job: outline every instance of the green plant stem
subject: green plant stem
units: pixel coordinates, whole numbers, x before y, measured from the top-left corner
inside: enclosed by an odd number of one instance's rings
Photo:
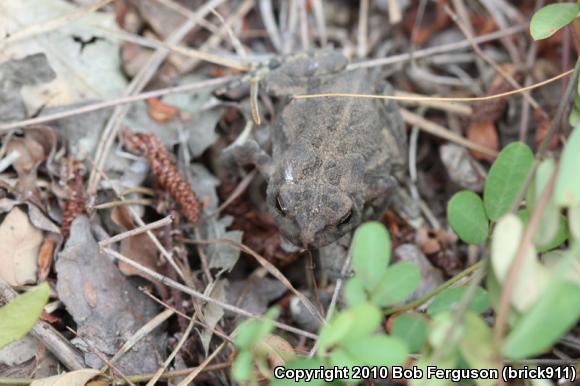
[[[384,313],[387,316],[395,313],[402,312],[415,308],[423,304],[435,296],[451,286],[463,278],[471,274],[480,268],[485,264],[486,260],[487,259],[483,259],[478,262],[465,269],[461,272],[454,276],[450,279],[431,291],[420,298],[414,301],[400,306],[388,308]]]

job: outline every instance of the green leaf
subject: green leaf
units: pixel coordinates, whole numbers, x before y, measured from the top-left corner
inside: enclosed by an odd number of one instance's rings
[[[540,229],[537,230],[534,239],[534,243],[537,248],[538,253],[543,253],[551,250],[560,246],[568,239],[569,235],[568,227],[566,221],[566,217],[559,213],[558,214],[558,220],[559,218],[558,228],[556,234],[547,242],[540,244],[536,241],[537,237],[536,236],[540,233]],[[526,209],[518,211],[517,216],[524,224],[526,227],[529,219],[529,213]],[[568,213],[570,219],[570,210]]]
[[[465,333],[462,338],[459,345],[460,351],[467,362],[470,368],[477,369],[489,369],[496,368],[496,356],[493,344],[493,334],[488,326],[478,315],[471,312],[467,312],[464,319]],[[491,379],[475,379],[476,385],[487,386],[492,386],[496,384],[497,380]]]
[[[355,363],[362,366],[395,366],[402,365],[405,361],[409,353],[405,344],[400,338],[382,335],[369,336],[350,342],[342,348]]]
[[[325,352],[329,348],[341,342],[359,339],[373,333],[379,325],[382,319],[382,315],[379,309],[375,306],[369,303],[365,303],[355,307],[342,311],[335,316],[328,324],[323,327],[320,333],[318,342],[320,351]]]
[[[503,354],[510,359],[521,359],[537,355],[547,350],[567,331],[578,322],[580,315],[580,285],[564,280],[559,280],[555,284],[550,286],[541,296],[535,305],[520,319],[506,339]]]
[[[391,334],[400,338],[406,342],[410,352],[415,353],[419,352],[419,351],[424,344],[426,340],[428,332],[428,323],[422,315],[417,313],[407,313],[399,316],[394,320]]]
[[[528,173],[533,161],[533,155],[529,147],[523,143],[515,142],[505,147],[500,153],[491,168],[485,183],[483,199],[487,215],[491,220],[496,221],[501,217],[508,212],[516,197]]]
[[[253,359],[251,351],[241,351],[237,356],[232,365],[232,376],[236,381],[241,382],[250,380],[252,376],[253,370]]]
[[[274,328],[274,323],[272,319],[276,318],[279,312],[278,308],[272,308],[263,316],[268,319],[262,320],[247,320],[238,326],[236,335],[234,338],[234,343],[239,350],[248,350],[260,340],[271,332]]]
[[[374,221],[372,222],[367,222],[359,226],[356,231],[353,239],[352,256],[353,268],[356,274],[363,282],[366,288],[374,288],[378,283],[384,271],[389,263],[391,252],[391,244],[390,237],[387,230],[383,224],[379,222]]]
[[[530,24],[530,32],[534,40],[539,40],[547,38],[551,36],[560,29],[569,24],[575,19],[580,9],[577,3],[561,3],[559,4],[551,4],[543,7],[536,12],[532,17]]]
[[[442,312],[451,311],[454,305],[461,301],[468,287],[453,287],[446,289],[436,296],[428,307],[427,314],[433,316]],[[477,287],[472,298],[469,302],[468,309],[476,313],[481,313],[486,311],[490,305],[490,301],[488,293],[482,287]]]
[[[4,306],[0,308],[0,348],[25,336],[32,328],[40,316],[43,308],[46,304],[48,300],[50,290],[48,284],[45,282],[18,296]]]
[[[385,307],[404,301],[410,296],[417,287],[420,281],[420,274],[417,266],[409,262],[398,262],[387,269],[382,276],[377,287],[371,290],[371,302],[380,306]]]
[[[570,207],[580,204],[580,180],[578,177],[578,165],[580,165],[580,126],[577,126],[569,137],[562,153],[559,172],[554,190],[554,200],[559,206]]]
[[[353,307],[368,301],[368,297],[365,291],[364,285],[362,281],[359,277],[355,276],[348,280],[345,286],[344,292],[344,296],[347,304],[351,307]]]
[[[447,208],[447,215],[449,223],[453,229],[463,241],[469,244],[478,244],[487,237],[489,229],[489,224],[482,201],[480,196],[470,191],[462,191],[455,194],[448,203]]]

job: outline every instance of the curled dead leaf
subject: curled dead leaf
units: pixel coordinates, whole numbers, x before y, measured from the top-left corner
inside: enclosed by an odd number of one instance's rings
[[[158,98],[151,98],[147,99],[148,111],[150,117],[156,121],[160,123],[165,123],[173,120],[179,111],[177,107],[171,105],[163,102]]]
[[[470,141],[491,149],[498,150],[499,145],[499,141],[496,127],[492,121],[488,120],[489,121],[472,122],[467,130],[467,137]],[[496,158],[488,154],[484,154],[476,151],[471,151],[471,153],[475,158],[492,162]]]
[[[32,225],[26,213],[16,206],[8,214],[0,226],[0,262],[0,277],[12,286],[17,286],[36,282],[37,264],[37,258],[40,247],[43,240],[43,233]]]

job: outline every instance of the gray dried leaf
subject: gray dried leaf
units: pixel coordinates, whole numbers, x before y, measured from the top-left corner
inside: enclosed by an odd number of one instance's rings
[[[482,167],[479,164],[468,152],[465,148],[454,144],[445,144],[440,147],[440,156],[445,166],[451,180],[464,188],[478,192],[482,191],[485,179],[485,174]]]
[[[87,365],[97,369],[104,364],[90,349],[93,348],[108,356],[114,355],[126,340],[132,336],[136,331],[156,315],[157,307],[153,301],[136,289],[118,269],[108,256],[100,251],[98,245],[91,232],[90,224],[86,216],[79,216],[72,224],[71,234],[63,251],[59,253],[55,268],[58,276],[57,289],[60,298],[77,324],[77,331],[79,338],[72,341],[83,351]],[[115,364],[125,374],[138,374],[155,371],[158,367],[158,360],[164,353],[164,334],[158,329],[139,342]]]
[[[247,280],[232,281],[227,289],[227,302],[230,304],[235,304],[239,307],[247,311],[257,314],[263,314],[267,309],[269,304],[274,300],[282,296],[288,290],[285,286],[277,280],[269,278],[258,278],[254,277]],[[226,311],[226,315],[232,315],[230,312]]]
[[[213,335],[213,330],[217,324],[222,318],[224,314],[223,308],[213,303],[208,303],[204,308],[203,313],[204,321],[208,328],[204,329],[200,336],[206,356],[208,354],[209,344]],[[226,303],[226,287],[228,283],[227,280],[220,280],[215,283],[209,295],[213,299],[215,299]]]
[[[404,261],[411,262],[419,268],[421,276],[420,286],[415,291],[406,301],[412,301],[417,299],[428,293],[443,283],[444,279],[442,272],[438,269],[434,267],[431,263],[416,245],[412,244],[404,244],[395,249],[394,256],[396,261]]]
[[[18,60],[10,60],[0,64],[0,121],[14,121],[23,119],[29,114],[21,94],[21,89],[26,86],[49,82],[56,78],[56,74],[49,65],[46,55],[39,53],[38,54],[30,55]]]

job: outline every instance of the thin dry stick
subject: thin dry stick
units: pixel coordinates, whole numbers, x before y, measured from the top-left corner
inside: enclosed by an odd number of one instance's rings
[[[112,372],[116,373],[130,385],[133,386],[137,386],[128,379],[127,379],[123,372],[111,363],[108,361],[107,357],[92,345],[83,338],[77,334],[75,330],[68,326],[65,328],[75,335],[78,339],[82,340],[88,349],[103,362],[107,364],[107,366],[111,368]]]
[[[158,327],[175,313],[171,310],[167,309],[158,314],[135,332],[123,345],[103,367],[100,372],[105,372],[107,368],[117,361],[126,353],[137,343]]]
[[[448,13],[469,41],[471,44],[474,51],[498,73],[513,87],[516,89],[521,89],[522,87],[513,77],[504,70],[488,55],[474,42],[473,34],[458,17],[454,12],[447,7],[445,7],[446,12]],[[529,93],[522,93],[522,95],[535,109],[539,107],[538,103],[534,99]]]
[[[214,304],[234,313],[250,318],[257,319],[264,319],[263,315],[257,315],[242,309],[212,298],[196,290],[186,286],[158,273],[111,249],[107,248],[103,248],[104,251],[109,254],[137,269],[149,275],[156,280],[163,284],[181,291],[203,301]],[[311,333],[288,325],[280,322],[275,321],[274,324],[279,328],[286,331],[312,339],[316,339],[316,335]]]
[[[146,290],[142,290],[143,293],[156,302],[166,308],[172,310],[175,314],[188,320],[193,320],[194,323],[207,329],[211,329],[213,333],[232,344],[233,342],[230,337],[226,335],[219,330],[215,328],[212,329],[211,327],[202,321],[196,319],[192,319],[192,318],[173,307],[155,296]]]
[[[193,48],[170,44],[152,38],[144,37],[124,31],[110,29],[94,25],[90,26],[98,31],[103,32],[112,37],[122,40],[138,44],[145,47],[158,49],[160,48],[167,49],[173,52],[196,60],[196,62],[203,61],[243,71],[248,71],[251,67],[244,62],[230,57],[225,57],[215,54],[203,51],[203,49],[193,49]]]
[[[360,59],[366,57],[368,49],[368,39],[367,41],[368,33],[368,20],[369,4],[369,0],[361,0],[359,8],[359,23],[357,31],[357,55]]]
[[[100,210],[114,208],[119,206],[132,205],[153,206],[155,203],[155,201],[150,199],[127,199],[123,200],[117,200],[106,202],[90,207],[90,209],[96,210]]]
[[[271,42],[277,52],[282,52],[282,41],[277,23],[274,14],[271,0],[258,0],[259,8],[262,21],[263,22]]]
[[[426,101],[415,100],[413,101],[400,101],[404,104],[429,107],[435,109],[441,110],[447,112],[464,116],[471,116],[473,113],[473,109],[468,105],[456,102],[448,102]],[[411,97],[417,97],[421,98],[423,95],[402,91],[396,90],[395,93],[396,96]]]
[[[253,257],[272,275],[276,278],[287,288],[299,298],[312,315],[319,319],[324,324],[327,322],[310,300],[294,287],[286,277],[272,264],[253,250],[245,245],[234,240],[228,239],[206,240],[193,240],[183,239],[182,241],[186,243],[197,244],[230,244],[240,249]]]
[[[190,320],[190,322],[183,333],[178,343],[164,362],[151,379],[147,382],[146,386],[151,386],[155,385],[168,366],[169,366],[177,354],[181,349],[189,337],[195,323],[195,315],[193,315]]]
[[[99,242],[99,246],[103,247],[108,245],[122,240],[126,238],[132,237],[145,232],[162,227],[169,224],[173,221],[173,217],[170,215],[159,220],[119,234]]]
[[[0,124],[0,131],[6,131],[25,126],[40,124],[73,116],[127,104],[144,100],[151,98],[155,98],[170,94],[179,93],[186,93],[196,91],[207,88],[213,88],[224,85],[239,78],[227,76],[173,87],[164,88],[133,95],[125,96],[118,98],[96,103],[81,107],[72,109],[57,113],[24,120]]]
[[[540,222],[542,214],[552,195],[558,173],[557,170],[552,175],[546,187],[533,211],[525,230],[506,278],[505,285],[502,292],[498,309],[496,321],[494,328],[494,334],[495,338],[498,343],[502,340],[505,332],[506,323],[509,311],[509,306],[511,302],[514,289],[528,250],[532,244],[532,239]]]
[[[173,0],[155,0],[156,2],[161,4],[168,8],[173,10],[181,14],[185,18],[191,18],[196,20],[199,26],[204,28],[213,34],[218,33],[220,31],[219,27],[215,25],[211,22],[203,18],[199,18],[195,13],[195,12],[177,2]]]
[[[478,97],[407,97],[399,96],[379,95],[348,93],[343,93],[339,92],[335,93],[328,93],[297,95],[292,96],[295,99],[307,99],[327,97],[353,97],[371,99],[377,99],[401,101],[427,101],[450,102],[471,102],[488,101],[522,93],[540,87],[558,80],[572,74],[574,70],[570,70],[541,82],[536,83],[529,86],[506,92],[497,94]]]
[[[326,23],[322,0],[312,0],[311,3],[313,9],[315,20],[316,27],[321,46],[326,47],[328,40],[328,36],[326,28]]]
[[[401,114],[405,122],[418,127],[423,131],[458,144],[467,148],[473,150],[495,157],[498,153],[494,150],[483,146],[473,142],[449,130],[444,127],[426,119],[421,116],[404,109],[400,109]]]
[[[158,239],[151,230],[146,230],[146,234],[163,256],[184,281],[186,278],[184,274],[182,269],[178,266],[174,259],[172,254],[167,251]],[[136,222],[138,226],[143,227],[146,225],[141,218],[131,206],[127,206],[127,208],[134,221]],[[124,198],[112,183],[110,186],[119,199],[123,201]],[[100,169],[96,169],[107,181],[109,177]],[[96,168],[96,167],[93,162],[93,167]]]
[[[220,206],[212,213],[208,215],[208,217],[217,215],[223,211],[227,207],[245,191],[257,173],[257,169],[254,169],[243,178],[234,190]]]
[[[217,347],[211,355],[210,355],[197,367],[185,378],[176,386],[186,386],[190,385],[193,381],[209,364],[221,351],[225,346],[225,341]]]
[[[470,47],[470,43],[467,39],[462,41],[415,51],[412,53],[405,53],[392,56],[385,58],[381,58],[353,63],[347,66],[347,70],[354,70],[360,68],[365,68],[379,66],[385,66],[408,61],[412,59],[417,59],[430,56],[436,54],[457,50]],[[479,44],[491,41],[521,32],[527,29],[528,25],[518,25],[498,31],[475,38],[474,41]]]

